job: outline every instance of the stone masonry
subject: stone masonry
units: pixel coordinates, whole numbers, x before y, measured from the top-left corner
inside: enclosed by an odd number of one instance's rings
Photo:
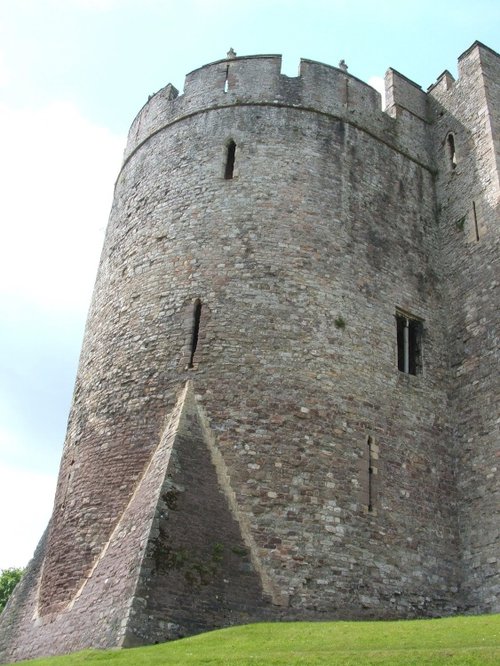
[[[280,56],[229,57],[188,73],[182,95],[170,84],[148,100],[132,125],[115,196],[87,324],[52,518],[27,572],[0,619],[0,658],[12,661],[89,647],[129,646],[163,641],[217,627],[260,620],[411,617],[500,611],[499,540],[499,255],[500,55],[476,41],[460,58],[457,81],[446,70],[427,92],[392,69],[386,74],[387,110],[382,112],[379,93],[342,69],[302,59],[298,77],[282,76]]]

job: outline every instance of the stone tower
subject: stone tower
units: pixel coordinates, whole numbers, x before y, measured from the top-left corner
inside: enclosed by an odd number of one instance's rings
[[[500,56],[477,41],[460,57],[458,80],[445,71],[427,93],[393,69],[386,76],[388,110],[382,112],[379,93],[341,68],[302,59],[298,77],[282,76],[280,56],[229,57],[189,73],[181,96],[171,84],[149,99],[132,125],[112,209],[83,346],[52,519],[23,580],[1,618],[0,643],[4,659],[13,660],[88,647],[127,646],[162,641],[206,629],[257,620],[409,617],[500,610],[498,438],[499,224]]]

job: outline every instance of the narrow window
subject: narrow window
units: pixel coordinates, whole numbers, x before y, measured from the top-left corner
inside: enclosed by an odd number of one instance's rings
[[[367,440],[368,450],[368,508],[368,512],[373,512],[373,441],[370,435]]]
[[[194,367],[194,357],[196,350],[198,342],[201,314],[202,306],[201,302],[198,298],[194,303],[193,316],[193,320],[191,340],[191,347],[190,360],[188,365],[189,369]]]
[[[452,133],[449,133],[447,139],[448,153],[449,161],[451,169],[455,169],[457,165],[456,151],[454,137]]]
[[[399,312],[396,313],[397,336],[398,364],[398,369],[407,374],[415,375],[421,372],[422,364],[421,344],[422,332],[422,322],[415,318]]]
[[[223,90],[225,94],[226,92],[227,94],[229,87],[229,65],[227,65],[226,69],[224,86]]]
[[[477,217],[476,206],[474,201],[472,202],[473,210],[473,216],[474,220],[475,230],[476,241],[479,241],[479,230]]]
[[[234,174],[235,156],[236,146],[235,142],[231,139],[227,145],[226,159],[225,172],[225,179],[232,179]]]

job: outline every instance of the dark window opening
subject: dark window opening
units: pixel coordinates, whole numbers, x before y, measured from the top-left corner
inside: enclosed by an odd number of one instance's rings
[[[396,313],[397,335],[398,363],[398,369],[407,374],[415,375],[420,373],[422,368],[421,340],[422,336],[422,322],[401,313]]]
[[[476,241],[479,241],[479,229],[477,215],[475,202],[472,202],[473,210],[474,223],[475,227],[475,231]]]
[[[369,436],[367,441],[368,449],[368,511],[371,512],[373,511],[373,453],[372,449],[373,441],[371,436]]]
[[[454,136],[450,133],[447,138],[448,152],[451,169],[455,169],[457,165],[456,151],[455,146]]]
[[[190,360],[188,365],[189,369],[194,367],[194,357],[198,343],[201,314],[202,306],[201,302],[198,298],[194,303],[193,316],[193,322],[191,340],[191,347]]]
[[[225,171],[225,179],[232,179],[234,174],[235,157],[236,145],[234,141],[231,139],[227,146],[226,160]]]

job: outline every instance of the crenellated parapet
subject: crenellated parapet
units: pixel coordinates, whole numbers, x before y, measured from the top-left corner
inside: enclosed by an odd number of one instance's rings
[[[427,168],[432,169],[432,163],[424,137],[427,130],[426,108],[427,96],[418,86],[393,70],[388,71],[386,84],[390,101],[389,113],[382,111],[381,95],[374,88],[342,69],[307,59],[301,59],[298,77],[290,77],[281,73],[281,55],[257,55],[223,59],[206,65],[187,74],[183,93],[179,94],[171,83],[151,97],[136,117],[131,127],[125,154],[125,161],[149,137],[183,118],[221,108],[257,105],[294,108],[298,111],[314,112],[341,119],[366,132]]]

